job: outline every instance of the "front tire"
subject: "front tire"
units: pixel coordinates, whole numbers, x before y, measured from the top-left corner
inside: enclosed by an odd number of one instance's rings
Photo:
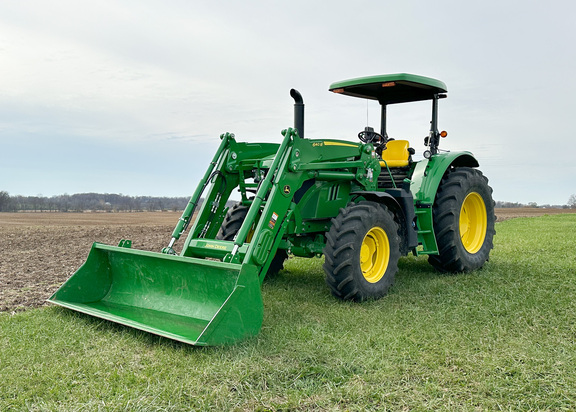
[[[392,213],[386,208],[378,203],[365,201],[347,207],[341,210],[339,215],[333,219],[331,228],[327,234],[327,242],[324,250],[325,260],[323,267],[326,274],[326,281],[333,295],[344,300],[362,301],[368,299],[377,299],[385,295],[393,284],[395,274],[398,270],[398,261],[400,257],[400,241],[398,233],[398,226]]]
[[[433,208],[434,229],[438,246],[439,254],[429,256],[428,260],[430,264],[440,271],[456,273],[475,270],[483,266],[489,258],[489,254],[493,246],[493,237],[495,233],[495,225],[494,202],[492,198],[492,189],[488,184],[488,180],[479,170],[466,167],[462,167],[448,171],[441,181]]]

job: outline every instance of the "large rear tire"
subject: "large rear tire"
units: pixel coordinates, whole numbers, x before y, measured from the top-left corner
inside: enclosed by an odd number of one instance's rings
[[[221,227],[215,239],[222,240],[233,241],[247,215],[249,207],[245,206],[240,203],[236,203],[233,207],[230,208],[225,217]],[[279,271],[284,269],[284,263],[288,257],[287,251],[283,249],[278,249],[268,269],[266,276],[270,278],[276,275]],[[248,234],[246,241],[250,242],[254,232],[254,227]]]
[[[378,203],[365,201],[342,209],[337,217],[333,219],[331,228],[327,234],[327,242],[324,250],[325,262],[323,267],[326,274],[326,281],[333,295],[344,300],[362,301],[368,299],[377,299],[385,295],[393,284],[395,274],[398,270],[398,261],[400,257],[400,241],[398,233],[398,226],[392,213],[386,208]]]
[[[495,233],[495,225],[494,202],[492,198],[492,189],[488,184],[488,180],[479,170],[465,167],[448,170],[442,180],[433,207],[434,230],[439,251],[439,255],[430,255],[428,259],[429,263],[440,271],[456,273],[475,270],[483,266],[489,258],[489,254],[493,246],[493,237]]]
[[[237,203],[229,209],[225,217],[221,227],[216,237],[216,239],[220,240],[233,241],[241,226],[247,214],[249,207],[245,206],[240,203]],[[247,242],[249,242],[253,234],[253,230],[251,230],[247,237]]]

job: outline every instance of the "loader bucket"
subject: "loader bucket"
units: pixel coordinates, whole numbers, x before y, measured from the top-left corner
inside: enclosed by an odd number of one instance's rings
[[[216,345],[234,342],[259,333],[263,318],[263,305],[256,268],[250,265],[244,265],[169,255],[95,243],[85,263],[48,301],[61,306],[172,339],[194,345]]]

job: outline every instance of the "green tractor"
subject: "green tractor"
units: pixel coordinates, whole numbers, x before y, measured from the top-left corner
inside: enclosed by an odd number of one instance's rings
[[[217,151],[172,234],[169,244],[159,253],[132,249],[130,240],[122,240],[117,247],[95,243],[85,263],[48,301],[58,305],[194,345],[216,345],[230,343],[258,334],[263,320],[263,306],[260,288],[264,278],[281,270],[289,254],[302,257],[325,256],[326,281],[332,294],[340,299],[359,301],[381,298],[389,291],[397,271],[399,258],[405,254],[427,255],[431,266],[443,272],[463,272],[478,269],[488,260],[495,231],[494,203],[488,181],[478,169],[479,163],[470,152],[439,151],[439,141],[446,134],[438,130],[438,101],[446,96],[447,88],[442,81],[409,74],[393,74],[352,79],[331,84],[330,92],[379,101],[381,108],[380,132],[367,127],[358,134],[359,141],[304,138],[304,101],[297,90],[290,91],[294,104],[294,127],[282,130],[282,143],[238,143],[232,133],[223,134]],[[415,161],[408,141],[389,139],[386,130],[387,105],[423,100],[432,101],[432,119],[423,160]],[[188,234],[179,254],[174,251],[174,244],[188,229]],[[242,199],[230,208],[229,197],[236,190]]]

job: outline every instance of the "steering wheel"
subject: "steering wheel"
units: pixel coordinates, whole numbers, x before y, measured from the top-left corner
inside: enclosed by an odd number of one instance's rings
[[[385,138],[380,134],[376,132],[369,130],[364,130],[360,132],[359,131],[358,136],[359,140],[365,143],[374,143],[381,144],[385,142]]]

